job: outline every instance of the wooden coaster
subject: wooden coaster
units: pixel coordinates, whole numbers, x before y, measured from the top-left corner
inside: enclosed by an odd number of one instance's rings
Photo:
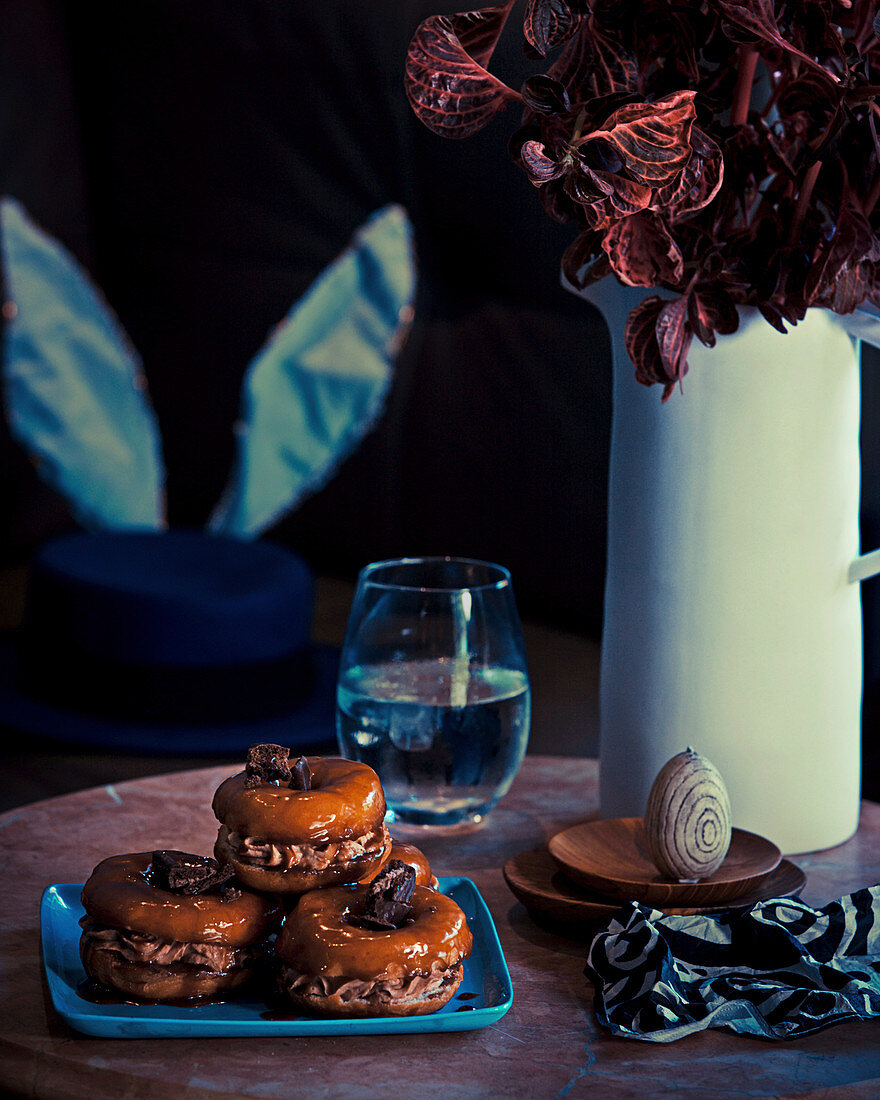
[[[651,859],[645,840],[642,818],[611,818],[582,823],[556,834],[548,844],[549,853],[565,874],[580,885],[614,898],[639,901],[659,907],[722,905],[744,893],[777,866],[782,858],[779,848],[766,838],[734,827],[728,853],[720,868],[713,875],[696,883],[683,883],[664,879]]]
[[[605,922],[620,909],[622,902],[579,885],[567,878],[550,855],[546,845],[520,853],[509,860],[503,868],[504,877],[511,891],[538,923],[568,935],[594,931],[597,923]],[[806,874],[791,861],[783,859],[776,867],[748,890],[726,905],[673,907],[657,906],[663,912],[674,915],[707,914],[715,913],[722,909],[747,907],[771,897],[788,897],[797,895],[806,882]]]

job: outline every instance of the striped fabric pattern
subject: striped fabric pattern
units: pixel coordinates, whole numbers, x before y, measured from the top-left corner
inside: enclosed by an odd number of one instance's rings
[[[596,988],[595,1006],[599,1021],[617,1035],[665,1043],[709,1027],[774,1039],[793,1039],[846,1020],[880,1016],[880,885],[851,893],[817,910],[796,899],[769,899],[748,909],[730,910],[714,915],[672,916],[636,903],[627,904],[592,941],[584,971]]]

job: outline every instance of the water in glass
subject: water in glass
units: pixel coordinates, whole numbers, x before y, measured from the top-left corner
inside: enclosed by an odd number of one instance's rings
[[[437,825],[479,820],[508,791],[526,750],[530,718],[530,694],[527,676],[523,670],[495,666],[475,667],[466,658],[444,657],[423,660],[389,661],[367,666],[354,665],[343,671],[338,688],[337,731],[343,754],[371,765],[380,775],[394,820],[416,824]]]

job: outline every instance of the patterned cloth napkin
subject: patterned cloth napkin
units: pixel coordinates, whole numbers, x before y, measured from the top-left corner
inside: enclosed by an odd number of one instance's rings
[[[584,972],[595,984],[598,1021],[620,1036],[666,1043],[710,1026],[766,1038],[793,1039],[849,1019],[864,1019],[880,1015],[880,885],[855,892],[816,910],[797,899],[771,899],[742,910],[729,910],[713,916],[674,916],[631,902],[592,940]]]

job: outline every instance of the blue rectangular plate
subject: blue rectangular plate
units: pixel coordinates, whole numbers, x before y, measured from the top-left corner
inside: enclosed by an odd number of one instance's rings
[[[453,999],[435,1014],[422,1016],[360,1019],[301,1017],[274,1020],[262,998],[246,995],[224,1002],[189,1007],[128,1004],[95,1004],[79,996],[76,988],[86,977],[79,958],[80,918],[85,914],[80,902],[81,884],[63,883],[48,886],[41,900],[42,949],[45,970],[54,1007],[70,1026],[89,1035],[120,1038],[309,1035],[349,1035],[455,1031],[482,1028],[500,1019],[513,1003],[510,977],[490,912],[474,883],[465,877],[440,877],[440,889],[463,909],[475,940],[471,956],[465,961],[463,981]]]

